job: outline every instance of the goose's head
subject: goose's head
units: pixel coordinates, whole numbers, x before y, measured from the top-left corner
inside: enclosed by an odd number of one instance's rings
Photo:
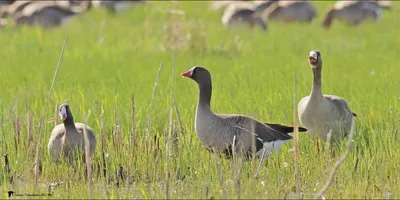
[[[316,50],[312,50],[314,51],[310,51],[308,58],[309,60],[310,66],[314,69],[319,68],[321,67],[322,59],[320,52]]]
[[[68,120],[66,119],[68,118],[72,118],[72,115],[70,111],[69,106],[68,104],[62,104],[59,109],[59,115],[62,121]]]
[[[195,81],[199,84],[211,84],[211,76],[210,72],[206,69],[200,66],[194,66],[189,70],[181,74],[182,77],[186,77],[190,78]]]

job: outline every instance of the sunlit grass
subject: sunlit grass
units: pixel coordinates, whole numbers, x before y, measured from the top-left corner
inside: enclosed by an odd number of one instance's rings
[[[359,27],[351,27],[335,22],[329,31],[322,29],[320,25],[323,14],[330,2],[312,2],[318,9],[318,17],[313,24],[295,24],[285,25],[271,22],[267,33],[257,30],[237,29],[230,31],[224,28],[220,20],[220,13],[208,10],[208,2],[150,2],[125,13],[112,16],[100,10],[94,10],[79,17],[66,26],[58,29],[43,31],[39,29],[27,28],[1,30],[0,45],[1,64],[0,69],[0,95],[3,123],[0,140],[1,154],[8,153],[14,182],[10,184],[2,169],[0,180],[2,198],[6,198],[8,189],[20,193],[47,193],[49,183],[64,182],[52,191],[54,198],[88,198],[88,190],[83,163],[74,168],[64,163],[58,166],[51,162],[47,154],[47,144],[54,122],[45,124],[40,153],[43,168],[38,188],[34,187],[33,167],[39,122],[65,36],[69,39],[45,119],[54,118],[55,103],[68,102],[76,122],[83,122],[90,110],[89,125],[95,130],[97,138],[96,152],[92,162],[94,169],[93,198],[106,198],[103,177],[101,147],[101,123],[103,109],[106,135],[105,154],[107,175],[106,182],[110,198],[165,198],[165,143],[168,133],[169,97],[173,56],[176,55],[174,82],[174,93],[184,130],[179,136],[177,148],[172,144],[169,162],[170,180],[170,198],[237,198],[231,161],[219,160],[223,181],[221,185],[217,166],[213,155],[203,148],[194,131],[194,119],[198,90],[194,81],[181,78],[179,74],[195,65],[205,66],[212,74],[213,82],[212,109],[219,113],[239,113],[253,116],[262,121],[289,124],[293,123],[293,80],[295,70],[297,75],[297,100],[310,93],[312,81],[312,74],[307,61],[308,51],[315,49],[320,50],[324,59],[323,78],[323,92],[344,97],[358,117],[353,151],[338,171],[333,184],[326,194],[326,198],[398,198],[400,194],[399,180],[400,152],[398,144],[400,82],[398,78],[400,72],[397,48],[400,47],[398,3],[393,1],[394,8],[390,13],[385,11],[381,23],[365,23]],[[259,180],[253,178],[259,162],[244,163],[241,181],[241,198],[282,198],[295,191],[294,159],[290,149],[294,143],[288,143],[279,152],[268,159],[268,166],[261,169]],[[336,160],[322,152],[318,154],[313,142],[307,135],[300,133],[300,161],[301,191],[309,198],[324,185]],[[135,97],[136,117],[136,147],[129,144],[131,125],[131,96],[133,92]],[[33,117],[34,127],[34,140],[29,146],[27,138],[27,119],[26,114],[29,109]],[[131,160],[129,189],[126,177],[117,188],[119,165],[126,174]],[[21,121],[20,139],[15,147],[13,120],[19,117]],[[148,108],[160,62],[163,63],[152,107]],[[185,15],[172,16],[164,12],[171,8],[185,10]],[[117,124],[121,127],[122,145],[118,140]],[[149,137],[146,139],[148,125],[147,115],[151,122]],[[175,112],[173,118],[177,128],[179,124]],[[154,144],[155,135],[159,141],[159,146]]]

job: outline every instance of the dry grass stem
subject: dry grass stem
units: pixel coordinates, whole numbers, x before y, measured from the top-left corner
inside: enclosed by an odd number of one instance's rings
[[[30,145],[33,140],[33,133],[32,129],[33,123],[33,118],[30,112],[31,111],[27,111],[27,128],[28,142],[28,146],[30,146]]]
[[[175,62],[176,58],[174,53],[173,62],[173,63],[171,75],[170,97],[169,113],[168,128],[168,134],[166,142],[166,152],[165,171],[166,175],[165,176],[165,186],[166,192],[165,190],[166,195],[166,199],[169,199],[169,168],[170,148],[170,144],[172,132],[173,120],[173,88],[175,68]]]
[[[87,120],[89,116],[87,117],[85,117],[84,124],[84,130],[83,128],[84,136],[84,144],[85,150],[84,148],[85,154],[85,160],[87,171],[87,175],[89,194],[89,199],[92,199],[93,197],[92,184],[92,175],[91,158],[90,146],[90,142],[88,137],[87,128]],[[90,116],[90,111],[89,114]]]
[[[220,187],[222,191],[222,198],[220,199],[227,199],[226,191],[224,186],[223,183],[223,177],[222,168],[220,162],[219,157],[217,153],[217,150],[214,146],[212,150],[214,156],[213,156],[215,161],[216,167],[217,172],[219,176],[219,181]]]
[[[294,139],[294,156],[295,172],[296,190],[296,194],[297,198],[302,198],[300,197],[301,193],[300,177],[299,162],[299,139],[298,132],[297,113],[297,102],[296,95],[297,91],[296,74],[296,70],[294,73],[294,84],[293,101],[294,99],[293,108],[293,119]]]
[[[45,100],[44,106],[44,110],[39,123],[39,134],[36,151],[35,162],[37,166],[39,162],[39,155],[40,147],[42,136],[42,132],[44,121],[44,117],[47,111],[48,106],[48,102],[50,98],[51,93],[53,89],[58,72],[61,62],[64,52],[68,39],[68,37],[66,37],[64,43],[59,59],[57,65],[53,78],[48,95],[46,99]],[[34,176],[34,180],[35,186],[38,186],[39,167],[35,167]]]
[[[130,140],[130,144],[133,152],[133,149],[135,145],[136,128],[135,117],[135,108],[134,93],[132,93],[131,100],[131,105],[132,103],[131,108],[132,108],[131,113],[132,124],[131,131]]]
[[[180,131],[183,136],[184,134],[184,130],[180,115],[179,111],[175,97],[176,96],[173,96],[173,100],[176,114],[179,124]]]
[[[58,115],[59,113],[58,102],[56,102],[55,106],[54,121],[54,125],[57,126],[58,124]]]
[[[147,120],[148,124],[146,136],[146,142],[148,139],[150,134],[150,130],[151,124],[149,111],[152,105],[155,94],[157,90],[159,77],[160,75],[161,70],[163,66],[163,62],[161,62],[157,73],[154,85],[154,87],[150,101],[149,105],[147,109]]]
[[[355,119],[353,116],[351,128],[348,140],[347,146],[345,152],[339,160],[337,160],[328,180],[324,187],[314,196],[314,199],[320,199],[332,183],[335,175],[337,171],[342,164],[345,160],[351,151],[352,150],[353,142],[353,138],[355,134]]]
[[[102,107],[101,114],[101,148],[102,162],[103,180],[103,188],[107,198],[109,198],[109,193],[107,187],[107,173],[105,157],[105,148],[106,142],[105,135],[106,131],[105,127],[104,110]]]

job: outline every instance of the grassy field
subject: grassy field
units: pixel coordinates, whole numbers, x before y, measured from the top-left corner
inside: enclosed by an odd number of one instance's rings
[[[241,29],[228,30],[222,26],[219,12],[209,10],[207,2],[151,2],[130,11],[112,16],[101,10],[93,10],[79,17],[66,26],[52,30],[30,28],[12,29],[1,29],[0,46],[1,63],[0,67],[1,133],[0,142],[1,154],[8,154],[11,170],[9,175],[1,167],[0,198],[8,198],[7,191],[12,190],[18,194],[28,193],[33,194],[48,193],[48,184],[62,181],[52,192],[51,198],[88,198],[88,186],[83,166],[73,167],[63,164],[56,166],[47,156],[47,145],[54,122],[46,123],[43,128],[40,156],[43,167],[38,186],[34,186],[33,169],[40,119],[47,105],[46,120],[54,118],[55,106],[68,101],[76,122],[83,122],[88,115],[88,123],[97,133],[97,147],[93,161],[93,198],[165,198],[167,179],[169,198],[289,198],[295,191],[295,165],[291,142],[282,147],[279,152],[268,159],[268,165],[263,165],[258,179],[253,178],[259,162],[246,162],[241,169],[239,163],[217,158],[203,148],[194,131],[194,120],[198,91],[196,83],[179,75],[196,64],[204,66],[212,73],[213,83],[212,109],[219,113],[239,113],[253,116],[262,121],[293,124],[293,107],[294,77],[296,71],[297,101],[311,92],[312,73],[307,61],[308,51],[315,49],[320,50],[324,59],[323,78],[323,92],[344,97],[358,116],[353,150],[336,174],[333,184],[325,194],[325,198],[400,198],[400,152],[398,135],[400,106],[399,54],[397,50],[400,45],[399,4],[395,1],[391,12],[385,11],[381,22],[364,24],[358,27],[350,27],[336,22],[328,32],[320,27],[324,12],[332,2],[312,2],[318,8],[318,18],[311,24],[290,24],[269,23],[269,31]],[[299,163],[301,190],[306,198],[310,198],[323,187],[337,159],[317,151],[312,140],[305,134],[300,134],[299,149]],[[182,123],[182,132],[175,110],[173,114],[174,127],[172,134],[180,139],[169,140],[171,145],[167,169],[166,164],[166,146],[170,105],[170,89],[171,83]],[[66,35],[69,39],[49,103],[45,105],[57,61]],[[135,145],[130,144],[132,123],[131,110],[131,97],[134,93],[136,132],[134,139]],[[33,140],[28,142],[27,111],[33,116]],[[101,131],[105,132],[105,146],[106,178],[103,174],[102,143]],[[156,77],[162,63],[157,89],[150,107]],[[184,10],[184,15],[167,14],[168,9]],[[124,180],[120,180],[118,173],[121,164],[125,175]],[[17,135],[13,124],[20,119],[20,131]],[[8,182],[9,176],[13,176],[13,183]],[[160,145],[153,143],[156,136]],[[151,125],[148,133],[148,118]],[[166,180],[166,169],[170,175]]]

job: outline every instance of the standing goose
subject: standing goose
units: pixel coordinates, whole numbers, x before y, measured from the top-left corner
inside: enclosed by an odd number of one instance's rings
[[[225,10],[222,17],[222,22],[225,26],[230,27],[241,24],[246,24],[250,26],[252,28],[257,25],[261,27],[263,30],[267,30],[267,25],[265,21],[261,18],[261,14],[256,12],[255,13],[254,4],[247,2],[236,2],[228,5],[228,6]]]
[[[232,155],[232,146],[234,138],[235,140],[235,144],[240,144],[241,149],[236,147],[236,153],[242,152],[248,158],[252,156],[252,152],[257,152],[256,155],[259,155],[260,151],[266,148],[266,152],[270,154],[277,151],[283,144],[293,138],[288,133],[293,132],[293,127],[286,126],[278,124],[273,124],[263,123],[245,115],[231,114],[216,114],[211,110],[210,105],[212,90],[211,76],[208,70],[199,66],[195,66],[188,71],[181,74],[183,77],[187,77],[193,80],[198,84],[199,90],[199,96],[195,119],[195,131],[202,144],[209,150],[215,149],[220,152],[224,152],[228,158]],[[300,127],[299,132],[306,132],[305,128]]]
[[[59,161],[61,153],[63,152],[64,156],[69,157],[69,159],[73,159],[70,155],[77,148],[85,152],[84,145],[84,123],[75,123],[71,112],[68,104],[61,104],[59,111],[59,115],[63,122],[63,124],[60,124],[54,127],[52,131],[48,145],[48,152],[51,159],[57,162]],[[96,137],[93,131],[90,127],[86,125],[86,128],[90,146],[90,156],[92,156],[95,150],[96,144]]]
[[[264,11],[262,15],[264,19],[280,21],[285,22],[312,22],[312,20],[316,17],[317,13],[317,12],[313,5],[308,1],[279,1],[273,4]]]
[[[16,25],[20,25],[24,24],[31,25],[37,25],[41,26],[45,28],[51,28],[65,24],[79,14],[84,12],[91,8],[91,4],[90,1],[83,1],[79,7],[71,7],[73,6],[68,7],[64,6],[60,3],[50,1],[48,2],[35,2],[28,5],[20,12],[14,17],[14,21]]]
[[[358,25],[362,22],[368,20],[366,19],[371,19],[375,21],[380,20],[382,12],[378,2],[374,1],[357,0],[349,1],[338,1],[334,6],[330,8],[326,14],[322,24],[323,28],[329,28],[335,18],[340,21],[346,21],[350,25]]]
[[[313,72],[314,76],[311,94],[303,98],[298,104],[298,116],[302,126],[308,129],[308,134],[315,138],[319,138],[326,142],[328,133],[331,131],[331,142],[333,143],[339,139],[344,138],[349,133],[352,123],[353,116],[358,116],[352,112],[347,103],[343,98],[332,95],[323,95],[322,92],[321,78],[322,66],[322,57],[319,51],[311,51],[309,54],[309,62]]]

